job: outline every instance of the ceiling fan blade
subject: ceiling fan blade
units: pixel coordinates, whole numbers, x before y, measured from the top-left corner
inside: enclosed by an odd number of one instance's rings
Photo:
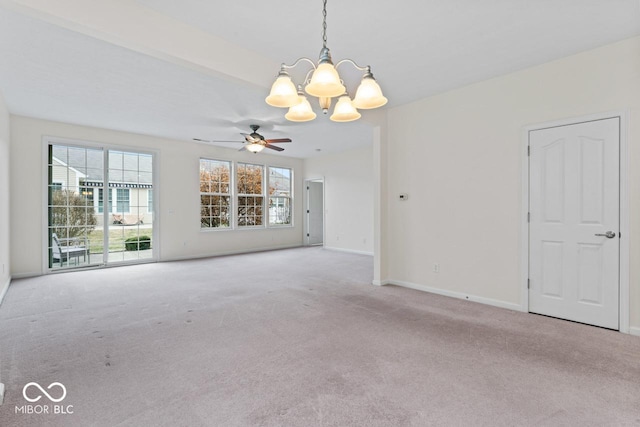
[[[193,138],[194,141],[210,143],[243,143],[246,141],[240,141],[220,140],[208,140],[197,138]]]
[[[276,151],[284,151],[284,148],[282,148],[268,143],[263,147],[267,148],[272,149]]]
[[[293,141],[289,138],[280,138],[278,139],[269,139],[265,140],[265,142],[270,143],[288,143]]]

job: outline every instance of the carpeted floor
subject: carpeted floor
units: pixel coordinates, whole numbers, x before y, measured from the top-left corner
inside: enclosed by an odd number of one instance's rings
[[[0,426],[405,426],[465,426],[584,426],[640,425],[640,339],[616,332],[530,314],[520,313],[392,286],[371,286],[372,258],[314,248],[304,248],[254,254],[69,273],[14,281],[0,310],[0,375],[7,388],[0,414]],[[29,404],[22,395],[23,387],[32,380],[44,387],[60,381],[68,391],[64,400],[55,404],[33,386],[28,391],[28,397],[43,396],[31,406],[60,405],[74,414],[16,414],[16,409]],[[60,385],[48,390],[53,398],[61,397]]]

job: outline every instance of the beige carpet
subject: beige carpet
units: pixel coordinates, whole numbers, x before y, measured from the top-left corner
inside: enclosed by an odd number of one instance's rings
[[[535,315],[514,312],[396,287],[371,286],[372,258],[312,248],[306,248],[254,254],[61,274],[14,281],[0,310],[0,373],[7,388],[4,405],[0,406],[0,426],[401,426],[405,425],[558,426],[640,425],[640,339],[616,332]],[[72,406],[73,414],[15,414],[16,408],[28,404],[22,394],[23,387],[32,380],[44,387],[58,381],[66,387],[67,397],[57,405]],[[43,397],[32,405],[55,405],[32,386],[27,395]],[[52,398],[61,397],[60,386],[50,389]]]

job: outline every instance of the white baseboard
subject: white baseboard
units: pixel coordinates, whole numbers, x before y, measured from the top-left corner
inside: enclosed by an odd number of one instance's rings
[[[383,286],[392,284],[390,281],[386,280],[378,281],[380,280],[373,280],[372,283],[373,285],[378,286]]]
[[[389,285],[396,285],[404,287],[440,295],[465,300],[475,302],[506,309],[523,312],[522,306],[519,304],[511,303],[499,300],[471,295],[458,292],[435,288],[424,285],[404,281],[392,280],[382,282],[382,284]]]
[[[12,274],[12,280],[18,279],[22,279],[27,278],[36,277],[44,275],[44,273],[40,271],[39,272],[21,273],[16,274]]]
[[[324,249],[341,252],[356,254],[363,255],[372,256],[375,255],[371,252],[354,250],[342,248],[338,248],[334,247],[324,246]]]
[[[297,248],[304,247],[299,244],[291,244],[289,245],[273,246],[267,247],[246,249],[234,251],[227,251],[205,254],[192,255],[176,257],[164,258],[157,261],[159,262],[166,262],[181,261],[208,258],[222,256],[238,255],[245,254],[278,250]]]
[[[4,397],[5,387],[3,383],[0,383],[0,405],[2,405],[4,400]]]
[[[10,275],[4,284],[0,285],[0,305],[1,305],[6,294],[9,288],[12,278]],[[0,384],[1,386],[1,382]]]
[[[640,336],[640,327],[630,327],[629,330],[629,334],[637,336]]]

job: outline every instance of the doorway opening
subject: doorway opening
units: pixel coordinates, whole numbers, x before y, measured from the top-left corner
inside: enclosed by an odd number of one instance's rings
[[[306,195],[306,200],[307,204],[306,209],[306,245],[311,246],[320,246],[324,245],[324,232],[325,228],[324,219],[324,179],[312,179],[305,181]]]

